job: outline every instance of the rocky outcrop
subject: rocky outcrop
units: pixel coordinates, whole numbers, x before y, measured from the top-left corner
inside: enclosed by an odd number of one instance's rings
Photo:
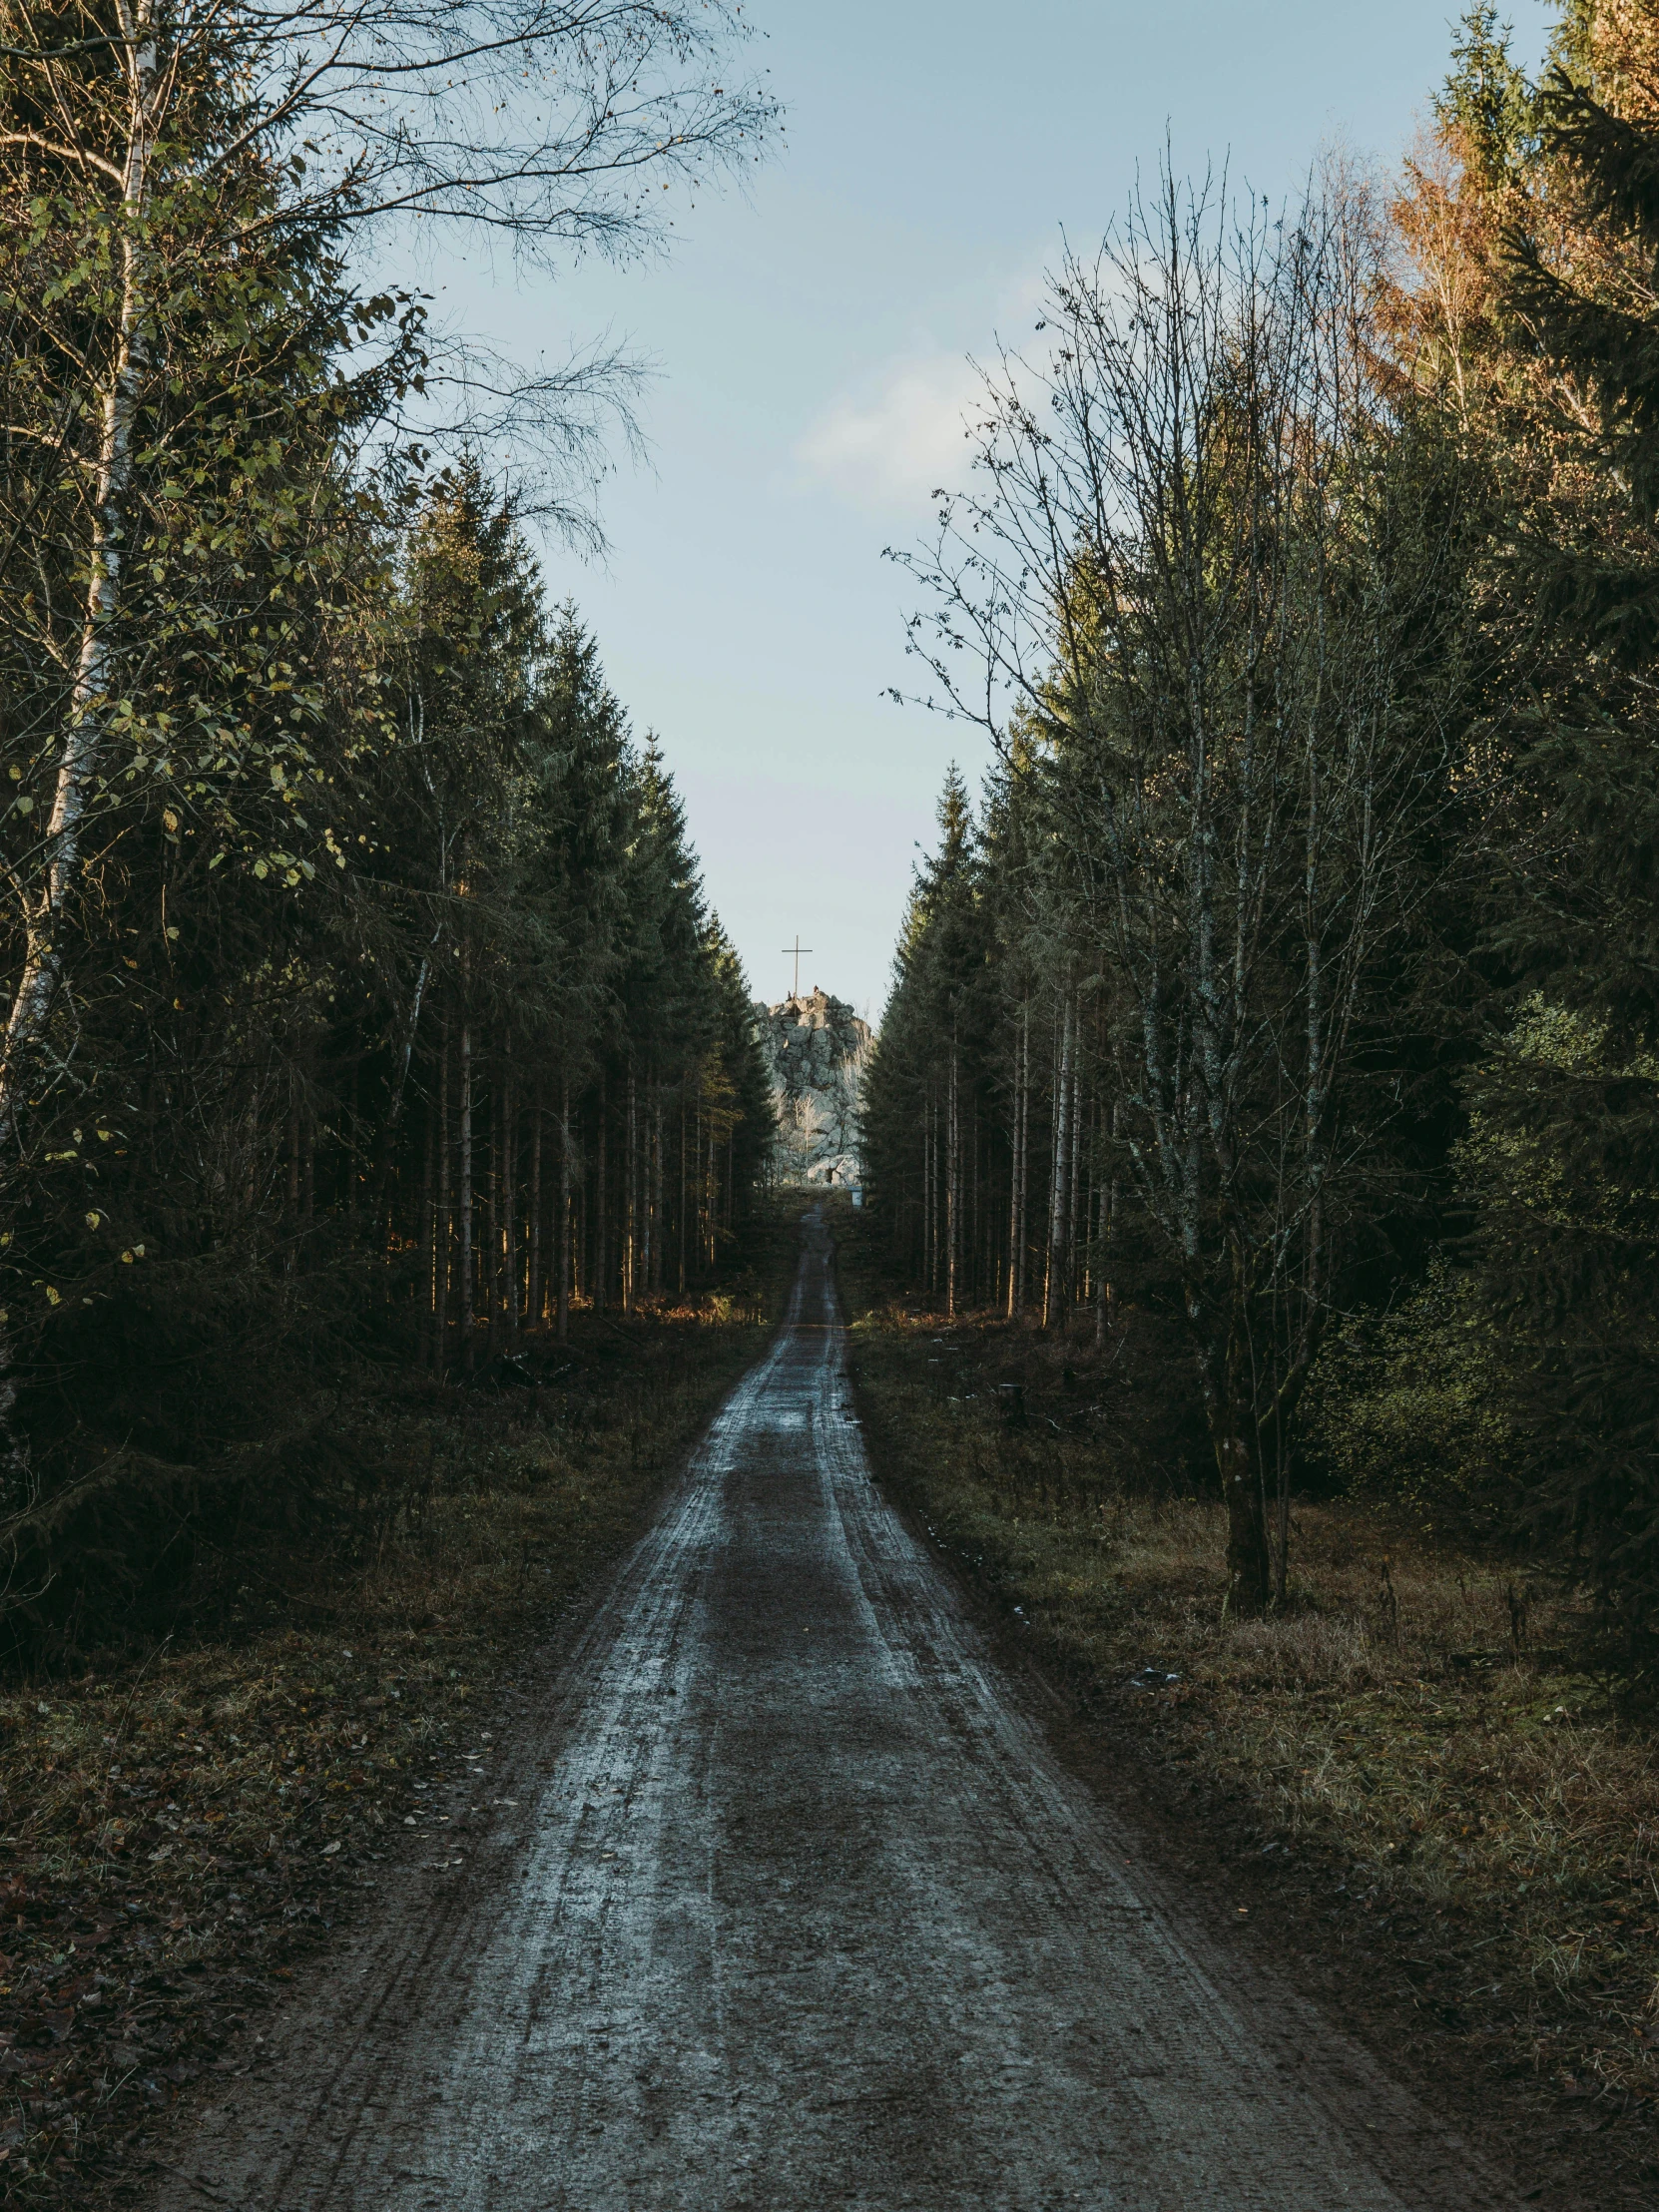
[[[770,1006],[758,1002],[754,1009],[762,1044],[771,1070],[779,1120],[778,1161],[782,1181],[853,1186],[861,1181],[858,1116],[862,1081],[874,1036],[869,1026],[846,1004],[815,986],[812,993]]]

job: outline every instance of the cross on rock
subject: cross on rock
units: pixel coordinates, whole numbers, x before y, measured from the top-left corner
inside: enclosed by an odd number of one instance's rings
[[[799,960],[803,951],[811,952],[813,948],[801,946],[798,933],[796,941],[792,947],[781,948],[786,952],[794,952],[794,983],[792,991],[792,1000],[799,1000]]]

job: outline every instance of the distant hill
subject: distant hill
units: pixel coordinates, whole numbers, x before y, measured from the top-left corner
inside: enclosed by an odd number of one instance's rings
[[[859,1111],[861,1084],[873,1041],[873,1030],[848,1005],[815,986],[812,993],[770,1005],[756,1001],[755,1016],[772,1076],[779,1117],[779,1172],[786,1182],[849,1185],[861,1182]]]

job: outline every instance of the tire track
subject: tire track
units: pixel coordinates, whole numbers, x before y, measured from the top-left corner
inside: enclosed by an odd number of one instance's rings
[[[489,1871],[410,1883],[369,1932],[286,2008],[276,2062],[203,2118],[158,2202],[165,2212],[219,2201],[261,2212],[817,2212],[825,2206],[1025,2211],[1080,2204],[1123,2212],[1474,2212],[1511,2201],[1362,2050],[1192,1921],[1130,1829],[1062,1770],[940,1570],[875,1490],[848,1394],[828,1235],[812,1216],[787,1323],[717,1415],[671,1498],[527,1714]]]

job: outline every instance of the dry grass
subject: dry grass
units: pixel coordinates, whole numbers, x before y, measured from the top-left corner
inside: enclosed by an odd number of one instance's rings
[[[1653,1727],[1619,1713],[1602,1683],[1572,1665],[1573,1624],[1542,1582],[1527,1588],[1513,1565],[1418,1541],[1359,1505],[1301,1503],[1295,1517],[1292,1602],[1279,1618],[1225,1618],[1224,1514],[1208,1497],[1143,1498],[1114,1492],[1110,1446],[1004,1428],[993,1411],[996,1368],[1009,1357],[1002,1336],[896,1310],[853,1243],[841,1262],[852,1292],[854,1372],[886,1478],[904,1489],[946,1547],[1028,1627],[1052,1666],[1137,1726],[1151,1755],[1216,1806],[1247,1806],[1259,1849],[1280,1854],[1323,1891],[1329,1916],[1366,1915],[1367,1934],[1397,1937],[1398,1962],[1422,2009],[1496,2072],[1539,2074],[1604,2111],[1652,2118],[1659,2109],[1659,1764]],[[951,1386],[939,1385],[942,1342]]]
[[[458,1393],[428,1426],[421,1468],[372,1567],[344,1583],[317,1577],[283,1595],[268,1625],[233,1643],[163,1642],[145,1660],[0,1692],[0,2199],[35,2205],[84,2202],[103,2185],[120,2190],[146,2123],[207,2066],[237,2067],[291,1959],[360,1905],[389,1854],[433,1848],[423,1798],[483,1738],[491,1683],[544,1636],[561,1604],[636,1532],[670,1471],[727,1386],[762,1348],[787,1270],[783,1241],[773,1239],[769,1291],[617,1324],[581,1317],[562,1383],[537,1395]]]

